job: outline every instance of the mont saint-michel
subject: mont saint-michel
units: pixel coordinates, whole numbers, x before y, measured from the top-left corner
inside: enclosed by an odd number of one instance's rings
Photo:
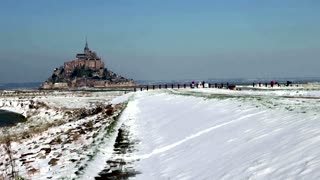
[[[95,88],[118,87],[128,87],[136,85],[132,79],[128,79],[117,74],[106,68],[104,63],[100,57],[98,56],[96,52],[90,50],[88,46],[88,42],[86,41],[84,52],[77,54],[75,59],[64,63],[64,65],[58,68],[55,68],[53,74],[41,85],[40,89],[65,89],[72,88],[91,87]]]

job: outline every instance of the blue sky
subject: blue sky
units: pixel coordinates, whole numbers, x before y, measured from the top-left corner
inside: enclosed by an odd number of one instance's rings
[[[266,1],[248,0],[145,0],[103,0],[99,1],[67,0],[1,0],[0,13],[1,26],[0,31],[0,51],[1,55],[0,82],[21,82],[42,81],[49,77],[53,69],[60,66],[66,61],[73,59],[75,55],[83,50],[85,37],[88,37],[89,47],[101,56],[108,67],[116,72],[131,78],[143,80],[150,79],[157,80],[215,78],[245,78],[268,77],[320,77],[320,60],[320,40],[319,36],[320,28],[320,0],[270,0]]]

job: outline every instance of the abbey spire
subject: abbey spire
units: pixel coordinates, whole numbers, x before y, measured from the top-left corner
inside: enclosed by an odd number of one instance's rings
[[[86,36],[86,41],[84,51],[85,55],[86,54],[90,51],[88,47],[87,37]]]

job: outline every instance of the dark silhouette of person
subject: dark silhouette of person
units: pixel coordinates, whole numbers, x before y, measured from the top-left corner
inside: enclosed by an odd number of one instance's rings
[[[271,81],[270,84],[272,88],[274,85],[274,81]]]

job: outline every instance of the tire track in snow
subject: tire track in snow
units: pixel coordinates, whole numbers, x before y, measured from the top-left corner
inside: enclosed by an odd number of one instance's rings
[[[265,112],[263,111],[262,111],[255,113],[246,115],[241,117],[234,120],[217,125],[211,127],[200,131],[196,133],[186,137],[183,139],[172,144],[159,148],[154,149],[151,153],[146,154],[142,155],[138,155],[133,157],[126,157],[127,160],[138,159],[146,159],[151,157],[151,156],[159,154],[170,150],[173,149],[178,146],[191,140],[208,133],[219,128],[244,120],[251,117]]]

